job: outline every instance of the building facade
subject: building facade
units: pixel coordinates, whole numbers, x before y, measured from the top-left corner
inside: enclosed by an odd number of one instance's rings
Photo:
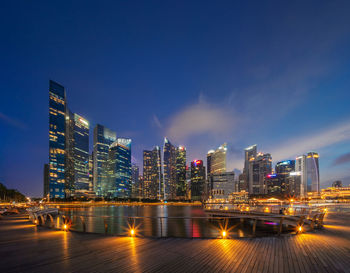
[[[229,195],[235,192],[235,179],[234,181],[235,173],[233,172],[223,172],[219,173],[209,175],[210,196],[213,199],[222,199],[220,200],[228,199]]]
[[[307,178],[307,192],[320,192],[320,187],[319,168],[319,157],[318,153],[314,152],[308,152],[306,158]]]
[[[249,194],[266,194],[267,192],[266,180],[266,176],[271,173],[272,169],[272,158],[270,154],[264,154],[260,153],[258,154],[257,154],[256,158],[252,157],[250,158],[249,165],[249,173],[248,171],[249,180],[248,184],[249,188]]]
[[[131,171],[132,175],[131,176],[131,185],[132,183],[131,196],[133,198],[139,198],[140,194],[139,181],[139,168],[136,164],[132,164]]]
[[[131,173],[132,175],[131,166],[131,139],[127,138],[117,138],[117,140],[111,145],[109,149],[108,160],[108,177],[107,196],[113,198],[131,198],[131,191],[132,187],[131,182]]]
[[[167,138],[164,139],[163,154],[163,174],[164,196],[164,200],[171,200],[176,199],[176,149]]]
[[[50,198],[65,198],[65,169],[66,155],[65,146],[66,138],[65,140],[66,98],[65,88],[61,85],[51,80],[49,82],[49,192]]]
[[[107,172],[107,163],[110,145],[116,141],[116,132],[113,131],[102,125],[98,124],[94,128],[93,151],[93,186],[97,196],[103,197],[107,190],[108,185]]]
[[[176,199],[180,199],[182,200],[186,198],[186,148],[182,146],[180,146],[176,148]]]
[[[256,144],[249,147],[248,147],[244,150],[245,154],[245,158],[243,172],[245,180],[244,186],[246,191],[248,192],[249,190],[249,183],[250,179],[249,175],[249,167],[250,161],[255,159],[257,155],[257,146]]]
[[[161,151],[158,145],[152,151],[144,150],[143,153],[143,197],[147,199],[151,199],[164,200],[164,189],[162,176],[161,169]]]
[[[215,151],[213,150],[208,151],[207,156],[207,174],[213,174],[222,173],[226,172],[226,159],[227,145],[225,142],[224,144],[218,147]]]
[[[205,168],[202,160],[195,160],[191,162],[191,200],[194,201],[200,201],[205,198],[204,197],[204,193],[205,181],[206,181],[205,176]]]

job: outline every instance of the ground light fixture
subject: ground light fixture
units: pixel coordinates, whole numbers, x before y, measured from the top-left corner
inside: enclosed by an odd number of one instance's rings
[[[68,228],[67,224],[65,224],[64,223],[63,228],[66,232],[68,229]]]
[[[221,234],[223,239],[226,238],[227,234],[227,233],[224,229],[221,233],[223,234]]]
[[[130,234],[132,238],[135,234],[135,229],[131,228],[130,230]]]
[[[303,230],[303,229],[301,225],[297,227],[298,234],[299,232],[300,234]]]

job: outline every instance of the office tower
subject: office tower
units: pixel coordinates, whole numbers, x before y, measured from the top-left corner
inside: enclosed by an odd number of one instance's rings
[[[245,187],[246,191],[249,191],[250,186],[249,185],[250,178],[249,175],[249,163],[250,161],[255,159],[257,155],[257,145],[255,144],[245,149],[245,159],[243,172],[245,179]]]
[[[73,134],[74,142],[74,151],[73,155],[74,159],[74,191],[89,191],[89,122],[81,116],[77,114],[74,114],[74,130]]]
[[[93,153],[89,155],[89,191],[93,191],[94,190],[93,187]]]
[[[209,150],[207,154],[207,178],[211,173],[212,167],[211,169],[212,163],[212,159],[213,155],[215,152],[215,150]]]
[[[216,199],[220,199],[224,202],[224,199],[228,199],[229,195],[235,191],[235,183],[234,179],[235,173],[233,172],[219,172],[221,173],[217,173],[211,174],[209,177],[210,193],[211,198]]]
[[[49,193],[49,164],[44,164],[43,175],[44,188],[43,189],[43,197],[45,198],[49,197],[47,196]]]
[[[216,152],[211,153],[210,160],[210,174],[215,174],[219,173],[226,172],[226,157],[227,145],[225,142],[224,144],[218,147],[215,151]],[[209,150],[208,154],[209,156],[209,152],[213,152]]]
[[[191,162],[191,200],[196,201],[200,201],[205,198],[204,197],[205,175],[205,168],[203,165],[203,161],[201,160],[195,160]]]
[[[65,165],[65,194],[66,198],[67,198],[71,197],[74,193],[75,181],[75,175],[74,152],[74,130],[75,124],[74,119],[74,115],[66,106],[66,110],[65,141],[65,148],[66,152]]]
[[[271,196],[280,196],[281,194],[281,184],[280,180],[279,175],[275,173],[271,173],[266,176],[266,182],[267,194]]]
[[[116,198],[130,198],[131,196],[131,139],[127,138],[117,138],[117,140],[111,144],[109,149],[108,160],[108,176],[107,197]]]
[[[139,196],[139,168],[136,164],[132,164],[131,170],[132,172],[132,177],[131,182],[132,186],[131,195],[132,198],[138,198]]]
[[[248,186],[249,184],[249,194],[266,194],[267,192],[266,181],[266,176],[271,173],[272,169],[272,158],[270,154],[264,154],[261,153],[257,154],[256,158],[251,157],[249,163],[249,170],[248,174],[249,180]]]
[[[246,183],[245,173],[241,173],[239,176],[238,180],[237,191],[238,192],[244,191],[248,190],[246,189],[246,185],[245,181]]]
[[[66,99],[65,88],[61,85],[55,82],[50,80],[49,85],[49,188],[50,198],[65,198],[65,127]]]
[[[170,199],[175,199],[176,197],[176,153],[175,146],[173,146],[169,140],[165,137],[164,141],[163,152],[163,173],[164,195],[164,199],[166,200]]]
[[[332,183],[332,187],[341,187],[339,188],[344,187],[342,185],[342,181],[341,181],[337,180],[339,181],[335,181]]]
[[[300,173],[300,197],[305,197],[307,194],[307,181],[306,162],[306,156],[304,155],[300,156],[299,155],[296,159],[295,166],[295,171]]]
[[[280,185],[280,193],[286,195],[290,194],[293,187],[289,187],[291,186],[288,184],[289,179],[288,181],[287,177],[288,179],[290,173],[295,171],[295,160],[284,160],[286,161],[277,162],[275,167],[275,171],[279,179]]]
[[[107,191],[107,187],[108,183],[107,178],[107,163],[109,150],[109,146],[116,141],[116,132],[113,131],[104,126],[97,124],[94,129],[93,150],[93,182],[94,190],[97,196],[103,196],[103,193]]]
[[[320,192],[320,188],[319,169],[319,157],[318,153],[314,152],[308,152],[306,158],[307,178],[307,192]]]
[[[157,146],[151,151],[144,150],[143,153],[143,197],[149,199],[154,199],[163,200],[164,196],[163,182],[161,175],[161,149]]]
[[[289,191],[288,194],[289,196],[300,197],[302,196],[301,185],[301,172],[290,172],[288,178],[287,176],[286,180],[289,187]]]
[[[185,199],[186,195],[186,148],[182,146],[179,146],[176,150],[176,195],[177,199]]]

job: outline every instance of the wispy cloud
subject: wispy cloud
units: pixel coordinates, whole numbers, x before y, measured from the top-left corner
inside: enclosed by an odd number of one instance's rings
[[[189,106],[183,109],[170,118],[169,126],[166,131],[167,136],[176,140],[177,141],[183,141],[195,136],[203,135],[208,136],[226,135],[231,132],[236,123],[236,119],[232,110],[222,105],[217,105],[205,102],[201,96],[201,98],[198,103]]]
[[[333,162],[333,166],[344,164],[350,162],[350,152],[348,153],[346,153],[336,158]]]
[[[160,129],[162,128],[162,125],[158,117],[156,117],[158,116],[154,114],[152,118],[152,124]]]
[[[23,130],[27,129],[27,126],[25,124],[18,120],[2,113],[0,111],[0,120],[11,126],[21,130]]]
[[[282,160],[288,158],[306,153],[308,151],[313,150],[317,150],[350,139],[350,120],[348,120],[344,123],[339,124],[336,126],[330,127],[318,132],[311,134],[297,137],[290,140],[281,144],[274,148],[271,152],[273,156],[274,161]]]

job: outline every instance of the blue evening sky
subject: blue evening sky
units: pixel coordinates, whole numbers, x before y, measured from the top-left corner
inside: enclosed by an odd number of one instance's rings
[[[89,119],[92,127],[98,122],[116,131],[118,136],[131,137],[133,141],[133,156],[137,164],[142,166],[142,150],[162,145],[165,135],[176,145],[186,145],[189,160],[204,159],[208,150],[215,148],[224,142],[228,143],[228,170],[243,169],[243,149],[252,144],[258,144],[258,150],[271,153],[274,161],[294,158],[309,151],[317,151],[320,155],[321,183],[324,188],[337,179],[342,179],[345,185],[350,182],[350,1],[319,1],[3,1],[0,10],[0,78],[1,86],[0,115],[0,182],[11,188],[16,188],[28,195],[41,197],[43,185],[43,164],[48,162],[48,83],[50,78],[66,86],[69,109]]]

